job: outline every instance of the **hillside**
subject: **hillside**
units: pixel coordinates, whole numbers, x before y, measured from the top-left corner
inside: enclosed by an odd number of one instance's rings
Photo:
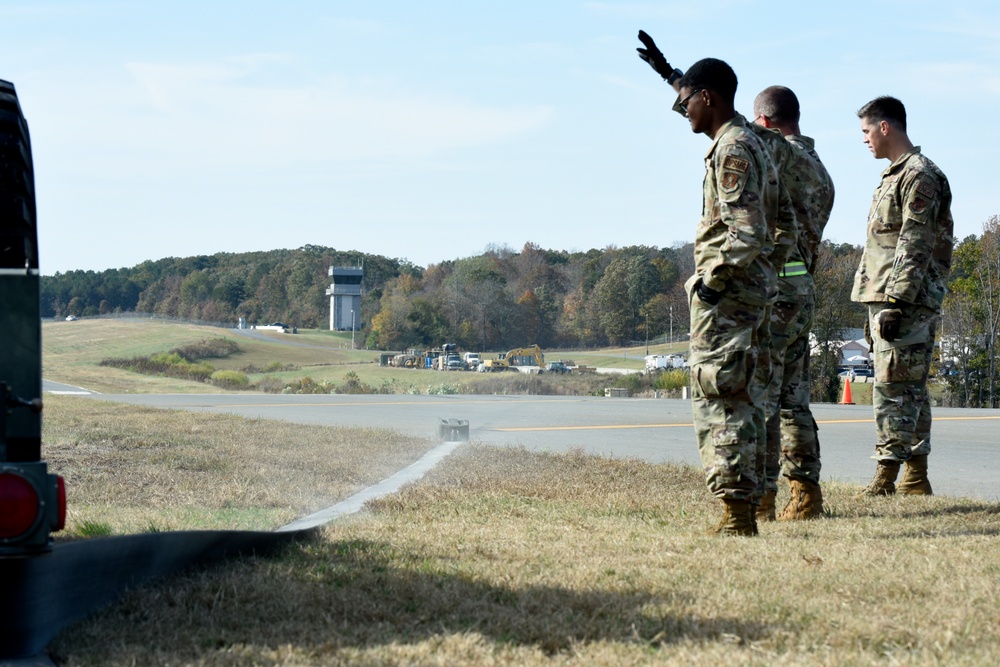
[[[588,373],[527,375],[515,372],[499,373],[452,372],[379,366],[379,352],[350,348],[350,333],[302,329],[296,335],[267,331],[246,331],[145,318],[95,318],[72,321],[48,321],[43,324],[43,374],[46,380],[84,388],[101,393],[203,393],[238,392],[419,394],[438,393],[580,395],[603,393],[605,387],[624,387],[633,395],[659,390],[677,393],[687,376],[651,377]],[[637,370],[643,369],[645,348],[549,351],[548,360],[569,359],[582,366]],[[650,346],[651,353],[681,352],[683,344]]]
[[[688,304],[683,282],[693,273],[693,251],[690,245],[667,248],[648,246],[613,247],[574,252],[544,249],[528,242],[518,251],[508,247],[489,247],[483,254],[419,267],[395,259],[317,246],[288,250],[163,259],[128,268],[99,272],[72,272],[41,277],[42,317],[52,317],[138,314],[234,327],[241,317],[252,325],[281,321],[303,330],[326,328],[330,313],[328,269],[363,264],[365,273],[355,335],[356,347],[377,350],[425,349],[451,342],[466,350],[497,351],[535,344],[546,350],[618,348],[688,342]],[[820,342],[839,340],[842,329],[861,326],[864,310],[849,301],[849,287],[861,248],[823,244],[815,274],[818,303],[814,330]],[[836,357],[829,353],[813,367],[813,378],[826,378],[818,393],[836,401]]]

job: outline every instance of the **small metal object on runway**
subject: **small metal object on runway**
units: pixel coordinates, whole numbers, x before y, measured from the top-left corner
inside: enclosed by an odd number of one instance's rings
[[[291,531],[322,526],[341,517],[360,511],[368,500],[376,499],[397,491],[405,484],[416,481],[454,451],[462,443],[453,441],[443,443],[430,450],[415,462],[386,479],[355,494],[343,501],[323,510],[297,520],[278,529],[278,531]]]
[[[439,437],[442,441],[449,442],[467,442],[469,439],[469,424],[468,420],[449,419],[440,419],[439,428]]]

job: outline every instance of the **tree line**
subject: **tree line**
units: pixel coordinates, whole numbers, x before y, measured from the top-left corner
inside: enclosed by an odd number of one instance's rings
[[[41,278],[42,317],[89,316],[132,312],[234,325],[243,316],[252,324],[280,321],[304,328],[326,328],[329,314],[330,267],[363,265],[365,272],[359,328],[366,345],[373,349],[431,348],[447,341],[469,350],[502,350],[536,343],[547,349],[642,344],[645,340],[686,342],[689,325],[687,299],[683,285],[693,271],[693,245],[611,247],[572,252],[545,249],[529,242],[517,251],[509,246],[489,246],[482,254],[419,267],[404,260],[315,246],[286,250],[161,259],[126,268],[102,271],[71,271]],[[845,326],[861,326],[861,310],[846,300],[843,284],[851,279],[861,250],[857,246],[824,244],[817,281],[832,296],[820,299],[828,309],[828,329],[834,339]]]
[[[304,327],[315,327],[328,320],[329,298],[325,295],[331,281],[326,271],[332,266],[364,266],[367,284],[371,291],[378,291],[390,280],[409,272],[419,275],[422,270],[404,261],[356,252],[344,252],[309,244],[299,249],[241,253],[227,253],[145,261],[134,267],[101,271],[70,271],[40,278],[42,317],[89,316],[134,312],[217,323],[236,323],[241,316],[255,324],[282,320]]]
[[[1000,327],[1000,215],[993,215],[984,223],[982,236],[969,235],[955,246],[949,286],[943,305],[939,355],[939,372],[947,382],[949,403],[960,407],[997,407],[1000,402],[996,342]]]
[[[390,350],[436,347],[448,341],[468,350],[502,350],[537,343],[545,349],[635,345],[668,340],[686,342],[689,329],[687,298],[682,284],[693,272],[693,245],[610,247],[571,252],[546,249],[529,242],[517,250],[507,246],[489,246],[479,255],[419,267],[405,260],[310,245],[298,249],[161,259],[121,269],[59,273],[41,278],[42,317],[86,316],[133,312],[233,325],[242,317],[252,324],[280,321],[302,328],[326,328],[329,316],[328,268],[363,265],[365,272],[359,328],[367,348]],[[943,306],[942,346],[933,370],[947,382],[947,400],[954,405],[996,407],[1000,389],[994,344],[1000,324],[1000,215],[985,222],[982,237],[970,236],[957,244],[949,294]],[[866,310],[849,298],[862,247],[824,241],[819,251],[816,270],[817,308],[813,331],[816,338],[812,369],[815,400],[838,401],[840,348],[846,330],[863,327]]]

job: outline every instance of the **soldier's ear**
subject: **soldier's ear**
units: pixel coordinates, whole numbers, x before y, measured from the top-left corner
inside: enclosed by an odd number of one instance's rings
[[[888,135],[890,129],[890,125],[887,121],[883,120],[879,122],[879,127],[880,133],[884,136]]]

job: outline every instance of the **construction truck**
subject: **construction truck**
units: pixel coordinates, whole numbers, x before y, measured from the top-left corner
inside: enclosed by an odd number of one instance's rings
[[[465,366],[455,344],[444,344],[439,348],[420,350],[412,348],[403,353],[395,355],[391,358],[390,365],[395,367],[406,368],[416,368],[442,370],[464,370]]]
[[[467,370],[476,370],[481,363],[479,352],[465,352],[462,358]]]
[[[425,357],[421,354],[417,354],[412,351],[409,352],[398,354],[392,357],[390,365],[394,367],[407,368],[424,368],[425,364]]]
[[[428,350],[422,350],[415,348],[410,348],[402,353],[396,354],[390,358],[389,363],[390,366],[402,368],[415,368],[419,369],[431,367],[432,360],[440,354],[440,351]]]
[[[526,347],[516,348],[504,353],[499,353],[495,359],[486,359],[482,364],[483,372],[489,372],[516,370],[526,373],[540,373],[544,366],[544,356],[538,344]]]
[[[465,370],[466,366],[458,352],[456,344],[444,344],[441,349],[440,354],[433,359],[432,366],[435,370],[449,371],[454,370],[460,371]]]

